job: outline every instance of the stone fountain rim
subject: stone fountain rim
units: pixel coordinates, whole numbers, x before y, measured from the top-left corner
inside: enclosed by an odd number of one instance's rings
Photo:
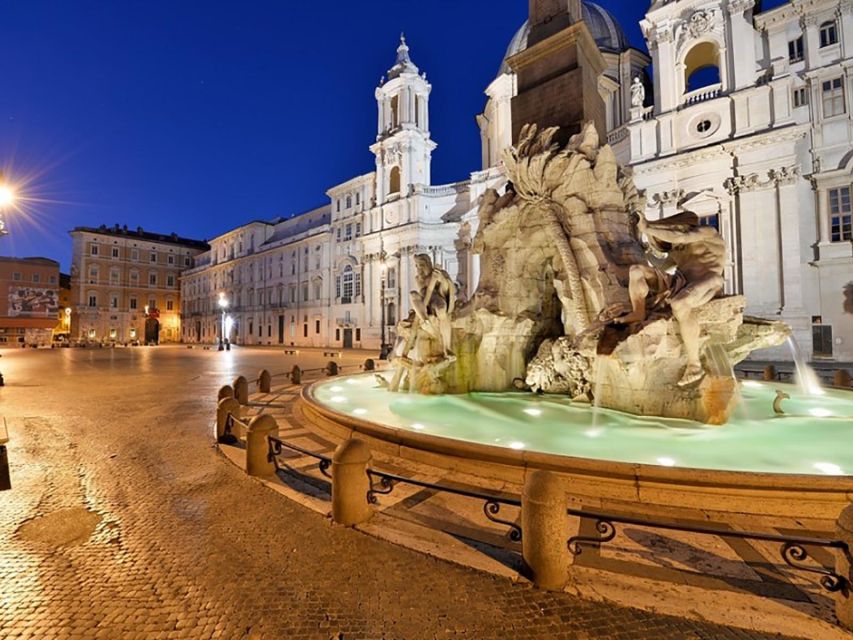
[[[409,431],[401,428],[382,425],[337,411],[320,402],[314,395],[315,388],[330,381],[324,378],[302,388],[301,398],[311,409],[327,419],[356,433],[397,446],[410,448],[436,454],[513,467],[544,469],[565,473],[626,480],[700,487],[735,488],[742,491],[749,489],[814,493],[853,493],[853,475],[834,476],[708,469],[688,467],[674,467],[596,459],[523,450],[517,450]],[[371,372],[341,376],[348,378],[375,374]]]

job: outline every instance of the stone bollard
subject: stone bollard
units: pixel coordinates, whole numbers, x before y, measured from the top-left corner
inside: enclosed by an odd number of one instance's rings
[[[372,457],[369,448],[362,440],[350,439],[340,444],[334,452],[331,469],[332,477],[332,514],[335,522],[345,526],[353,526],[366,522],[372,516],[373,511],[368,501],[368,492],[370,488],[370,479],[367,473],[367,467]]]
[[[238,376],[233,382],[234,396],[241,405],[247,405],[249,400],[249,391],[247,379],[243,376]]]
[[[570,524],[567,512],[567,496],[563,481],[553,472],[537,470],[528,475],[523,488],[521,513],[522,527],[522,552],[525,573],[535,586],[546,590],[561,591],[568,581],[570,560],[567,544],[570,534]]]
[[[339,366],[337,362],[333,361],[329,361],[325,369],[326,374],[329,376],[334,376],[338,375],[339,371]]]
[[[853,503],[843,510],[837,521],[836,528],[836,537],[848,545],[848,550],[836,549],[836,573],[847,581],[843,588],[837,593],[836,606],[836,614],[841,624],[848,629],[853,630]]]
[[[835,370],[834,377],[834,386],[839,387],[851,387],[851,376],[848,371],[843,369]]]
[[[301,384],[302,378],[302,371],[298,365],[294,365],[291,371],[290,375],[290,379],[292,384]]]
[[[774,365],[768,365],[764,368],[763,377],[764,381],[777,381],[777,374],[776,369]]]
[[[234,391],[232,386],[228,385],[223,385],[220,389],[218,393],[217,401],[220,401],[226,398],[234,398]]]
[[[216,430],[215,434],[217,442],[224,442],[232,439],[226,438],[226,425],[228,420],[228,416],[232,415],[238,418],[240,417],[240,405],[232,396],[220,399],[217,407]],[[236,440],[237,434],[232,432],[232,435]]]
[[[375,369],[375,360],[369,358],[365,360],[363,367],[364,371],[374,371]]]
[[[267,436],[271,435],[277,437],[279,433],[277,422],[271,415],[258,415],[249,422],[246,440],[246,473],[251,476],[266,476],[275,474],[275,464],[268,459],[269,447]]]
[[[262,370],[258,377],[258,388],[261,393],[270,393],[271,389],[271,375],[268,370]]]

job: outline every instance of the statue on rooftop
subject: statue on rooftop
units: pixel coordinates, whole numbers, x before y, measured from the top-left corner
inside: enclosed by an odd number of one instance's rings
[[[639,76],[635,76],[631,88],[631,101],[632,107],[643,107],[644,105],[646,93],[645,88]]]

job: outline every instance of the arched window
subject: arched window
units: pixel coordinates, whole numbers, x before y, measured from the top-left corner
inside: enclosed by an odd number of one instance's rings
[[[389,190],[389,195],[396,194],[400,194],[401,184],[401,173],[399,167],[396,166],[391,169],[390,175]]]
[[[352,207],[352,197],[348,195],[346,198],[346,208],[349,209]]]
[[[354,275],[352,266],[348,265],[343,269],[342,282],[342,303],[350,303],[353,297],[354,281]]]
[[[398,96],[391,97],[390,109],[391,113],[390,114],[391,119],[390,123],[390,127],[392,130],[397,128],[399,120],[399,100]]]
[[[693,47],[685,58],[685,92],[687,93],[710,86],[721,83],[719,50],[716,44],[709,42],[702,42]]]

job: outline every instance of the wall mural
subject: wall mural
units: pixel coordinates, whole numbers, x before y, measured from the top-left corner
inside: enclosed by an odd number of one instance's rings
[[[8,317],[47,317],[56,315],[59,310],[58,291],[54,289],[11,286],[9,290],[8,300],[9,304]]]

